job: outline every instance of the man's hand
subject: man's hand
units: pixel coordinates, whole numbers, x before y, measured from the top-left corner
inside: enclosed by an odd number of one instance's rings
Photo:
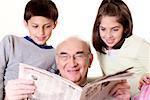
[[[5,88],[6,95],[5,96],[5,100],[19,100],[26,99],[33,94],[36,88],[33,81],[31,80],[15,79],[17,80],[12,80],[8,81],[8,82]]]

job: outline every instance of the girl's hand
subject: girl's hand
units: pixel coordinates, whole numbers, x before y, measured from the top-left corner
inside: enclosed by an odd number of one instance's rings
[[[141,78],[139,82],[139,89],[141,89],[141,87],[145,84],[150,84],[150,74],[148,73],[146,74],[144,74]]]
[[[116,100],[130,100],[130,86],[126,80],[122,80],[121,82],[117,83],[113,89],[111,90],[110,95],[112,95],[115,99]]]

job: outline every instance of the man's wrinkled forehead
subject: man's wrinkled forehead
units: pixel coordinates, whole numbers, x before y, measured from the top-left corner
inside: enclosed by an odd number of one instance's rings
[[[59,44],[56,49],[57,54],[58,53],[62,52],[60,53],[67,53],[73,51],[75,52],[73,53],[87,52],[89,52],[89,47],[86,42],[83,41],[77,38],[70,38],[66,40]]]

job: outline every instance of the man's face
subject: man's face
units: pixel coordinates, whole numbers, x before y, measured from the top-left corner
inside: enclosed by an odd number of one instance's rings
[[[89,48],[85,43],[80,41],[76,39],[71,39],[67,41],[66,41],[61,44],[57,50],[56,61],[58,68],[62,76],[63,77],[70,80],[75,83],[79,85],[80,85],[85,81],[87,77],[85,76],[87,76],[88,68],[89,67],[91,62],[90,59],[91,61],[91,56],[92,56],[90,52],[89,53]]]

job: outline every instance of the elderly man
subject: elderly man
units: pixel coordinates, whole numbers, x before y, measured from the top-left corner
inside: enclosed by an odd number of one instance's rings
[[[61,76],[69,80],[70,80],[80,86],[84,86],[88,81],[87,77],[88,69],[91,65],[93,58],[93,56],[91,52],[89,44],[81,39],[76,37],[71,37],[62,42],[57,46],[56,53],[56,63],[60,72]],[[32,94],[36,88],[36,86],[34,86],[34,84],[32,80],[24,80],[16,79],[18,80],[13,80],[9,81],[5,89],[6,91],[6,97],[10,97],[10,100],[13,98],[21,98],[22,96],[27,97],[27,96]],[[112,89],[111,94],[118,100],[129,100],[130,97],[129,86],[126,81],[124,81],[119,83]],[[20,91],[20,93],[14,92],[14,89]],[[20,99],[18,99],[18,100],[22,100]],[[14,100],[17,100],[15,99],[13,99]]]
[[[71,37],[67,39],[66,40],[59,44],[56,50],[56,63],[62,77],[63,77],[81,86],[84,86],[88,81],[87,77],[88,69],[91,65],[93,58],[93,56],[90,49],[90,45],[85,41],[82,40],[82,39],[75,37]],[[119,83],[112,89],[110,94],[118,100],[129,100],[130,98],[130,93],[129,88],[130,88],[127,82],[126,81],[122,81]]]

